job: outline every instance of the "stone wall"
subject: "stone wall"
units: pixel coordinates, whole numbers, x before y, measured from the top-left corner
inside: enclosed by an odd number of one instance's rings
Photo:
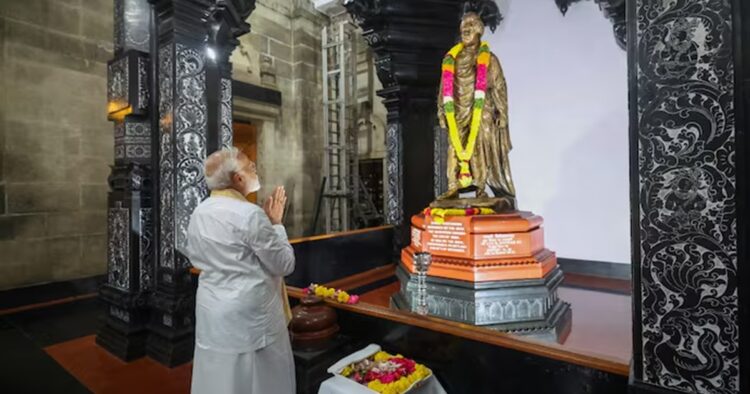
[[[301,236],[310,228],[315,211],[315,204],[321,184],[323,168],[323,142],[321,47],[321,32],[324,25],[328,23],[328,18],[315,10],[310,0],[258,0],[256,9],[250,17],[251,33],[240,38],[241,43],[232,56],[233,78],[246,82],[276,89],[282,92],[281,114],[273,121],[266,120],[257,122],[260,126],[258,141],[258,169],[264,186],[258,198],[263,199],[277,184],[285,185],[291,202],[285,223],[291,237]],[[367,144],[360,147],[360,158],[383,158],[385,154],[384,132],[386,111],[380,99],[375,97],[370,119],[374,126],[370,136],[360,135],[360,141]],[[361,62],[358,68],[358,86],[365,86],[367,79],[367,67],[373,67],[371,63]],[[366,58],[364,52],[370,50],[364,40],[359,39],[360,61]],[[376,90],[381,88],[376,76],[374,80]]]
[[[113,128],[106,118],[106,63],[112,56],[112,0],[1,0],[0,5],[0,289],[102,274],[106,271],[106,207],[108,166],[113,162]]]
[[[289,195],[290,206],[285,221],[290,237],[301,236],[310,227],[315,208],[315,202],[320,185],[323,165],[322,110],[322,79],[320,61],[320,35],[327,18],[316,11],[308,0],[258,0],[256,10],[250,15],[251,33],[240,38],[241,42],[232,57],[234,79],[277,89],[282,93],[282,103],[279,116],[274,120],[259,121],[258,150],[257,164],[263,187],[259,193],[259,201],[266,197],[275,185],[284,185]]]

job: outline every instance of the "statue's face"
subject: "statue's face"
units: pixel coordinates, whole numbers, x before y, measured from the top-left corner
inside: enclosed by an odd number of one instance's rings
[[[460,27],[461,39],[464,45],[478,45],[484,32],[484,25],[477,13],[467,13],[462,19]]]

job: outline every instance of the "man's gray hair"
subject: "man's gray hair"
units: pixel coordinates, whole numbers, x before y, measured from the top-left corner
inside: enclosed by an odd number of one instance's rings
[[[205,178],[209,190],[217,190],[229,188],[232,184],[232,175],[240,170],[238,157],[242,153],[235,146],[228,148],[224,148],[209,155],[205,162]]]

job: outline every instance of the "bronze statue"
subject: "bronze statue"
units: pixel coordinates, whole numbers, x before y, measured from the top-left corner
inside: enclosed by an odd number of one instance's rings
[[[443,63],[443,70],[438,98],[438,115],[440,127],[450,134],[447,164],[448,191],[440,196],[431,206],[436,207],[486,206],[497,207],[502,210],[515,209],[515,189],[511,175],[508,155],[512,147],[509,135],[508,122],[507,90],[502,68],[496,56],[490,52],[487,43],[480,41],[486,24],[494,31],[501,18],[493,1],[468,2],[460,26],[461,41],[446,54]],[[476,199],[458,201],[459,192],[476,190]],[[489,198],[486,192],[486,186],[493,192],[495,198]]]

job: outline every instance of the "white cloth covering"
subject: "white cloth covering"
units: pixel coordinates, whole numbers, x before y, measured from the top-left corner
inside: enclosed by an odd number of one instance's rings
[[[283,226],[271,224],[266,214],[260,207],[245,200],[241,194],[229,190],[216,192],[197,207],[191,216],[187,231],[187,245],[184,251],[194,267],[201,270],[196,298],[196,341],[193,372],[193,393],[294,394],[294,367],[282,301],[281,288],[283,277],[294,270],[295,262],[293,250],[289,243]]]

